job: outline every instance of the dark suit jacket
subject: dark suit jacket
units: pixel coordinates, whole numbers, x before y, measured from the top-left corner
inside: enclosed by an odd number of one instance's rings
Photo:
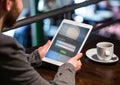
[[[75,72],[74,67],[70,64],[67,63],[59,67],[58,71],[55,76],[55,77],[51,83],[42,78],[38,72],[31,66],[34,65],[39,65],[41,64],[41,60],[37,50],[30,54],[26,54],[23,47],[16,42],[16,40],[10,37],[4,35],[0,33],[0,85],[75,85]]]

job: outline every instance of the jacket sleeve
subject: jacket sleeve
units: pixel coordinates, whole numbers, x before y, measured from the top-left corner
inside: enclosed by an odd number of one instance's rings
[[[41,65],[42,64],[42,60],[39,54],[37,48],[36,50],[31,53],[31,54],[27,56],[28,62],[32,64],[31,65],[34,67],[37,67]],[[27,55],[27,54],[26,53],[26,55]]]
[[[68,64],[70,63],[67,63],[63,64],[60,68],[59,66],[58,72],[57,72],[53,81],[54,84],[55,82],[55,85],[75,85],[75,70],[73,66],[74,65]]]
[[[17,43],[14,39],[6,37],[0,37],[0,68],[0,83],[3,85],[10,85],[8,84],[15,85],[75,85],[75,72],[74,67],[70,64],[67,63],[59,67],[58,71],[53,80],[54,81],[49,82],[40,76],[40,75],[31,65],[31,63],[35,63],[37,61],[38,64],[39,62],[40,64],[41,60],[38,54],[36,54],[37,50],[35,51],[31,54],[26,54],[23,48],[18,44]],[[8,41],[10,42],[5,42]]]
[[[55,76],[53,80],[49,82],[51,83],[49,84],[56,85],[75,85],[75,70],[73,66],[74,65],[68,64],[70,63],[66,63],[64,64],[60,67],[59,67],[58,71]],[[34,66],[38,66],[39,65],[39,61],[41,62],[41,59],[38,58],[40,57],[38,53],[38,50],[35,50],[31,55],[32,60],[31,58],[31,60],[34,65]],[[40,60],[37,60],[37,58],[39,59]]]

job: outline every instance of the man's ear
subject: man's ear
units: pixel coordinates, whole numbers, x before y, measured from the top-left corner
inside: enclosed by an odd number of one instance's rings
[[[10,11],[12,9],[13,1],[11,0],[4,0],[3,4],[4,8],[6,11]]]

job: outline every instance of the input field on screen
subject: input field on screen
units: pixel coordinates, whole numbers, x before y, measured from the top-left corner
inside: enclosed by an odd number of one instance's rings
[[[70,44],[59,40],[57,40],[55,44],[55,46],[57,46],[67,50],[73,52],[75,51],[76,46]]]

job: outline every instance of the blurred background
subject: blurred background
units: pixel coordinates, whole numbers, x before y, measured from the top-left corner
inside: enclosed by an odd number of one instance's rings
[[[67,18],[75,21],[82,22],[88,24],[90,24],[94,26],[94,29],[103,24],[107,23],[111,21],[118,20],[120,19],[120,0],[104,0],[106,1],[102,1],[96,4],[94,4],[80,8],[78,8],[72,11],[66,15],[66,14],[61,15],[56,15],[52,17],[46,18],[32,24],[20,27],[13,30],[8,30],[10,31],[3,32],[4,34],[15,38],[18,42],[26,48],[28,48],[34,46],[40,45],[44,43],[49,39],[53,39],[52,38],[56,32],[61,22],[64,18]],[[81,3],[86,1],[88,0],[23,0],[24,9],[23,10],[21,14],[17,20],[25,19],[26,18],[30,16],[34,16],[35,15],[40,14],[51,11],[52,10],[56,10],[65,6],[75,4]],[[106,37],[115,39],[120,40],[120,22],[116,22],[118,23],[113,23],[93,33],[99,34],[98,35]]]

